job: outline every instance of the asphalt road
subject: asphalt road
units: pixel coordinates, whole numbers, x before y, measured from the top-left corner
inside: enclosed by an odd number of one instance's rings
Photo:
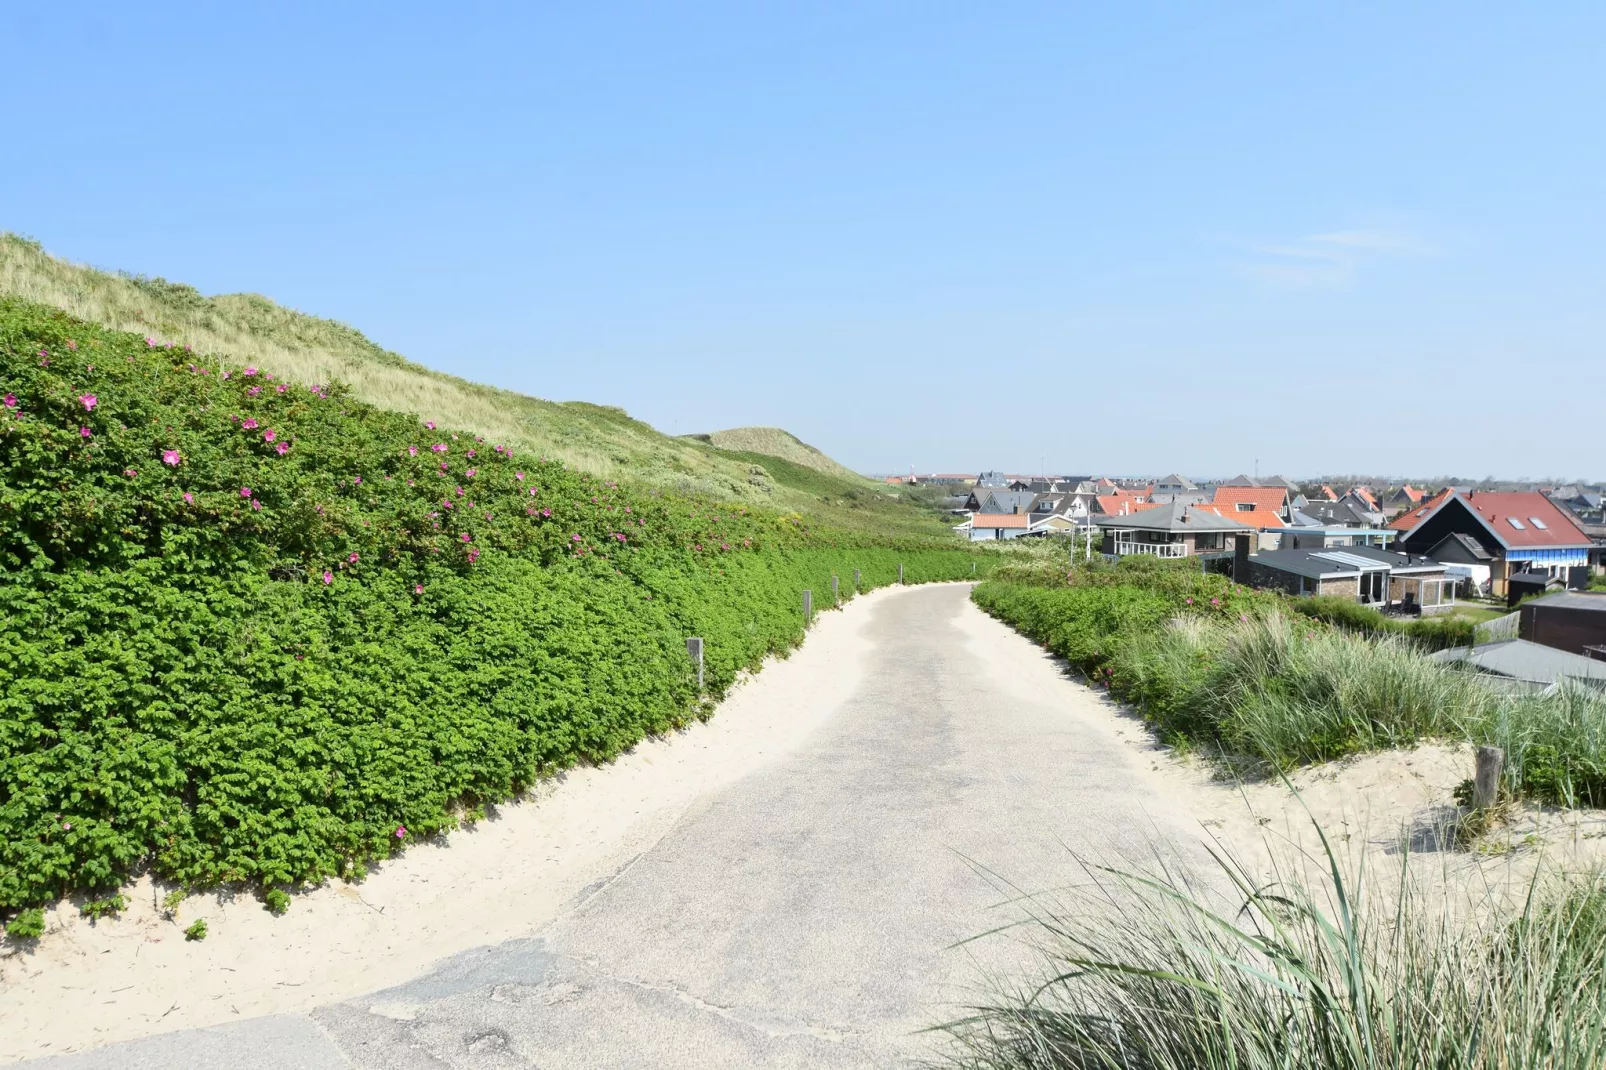
[[[965,586],[913,588],[877,603],[862,635],[872,646],[863,683],[805,744],[760,770],[703,798],[656,845],[586,892],[543,932],[454,957],[406,985],[312,1011],[176,1033],[22,1065],[53,1068],[284,1067],[854,1067],[899,1065],[924,1059],[941,1041],[926,1028],[958,1015],[994,974],[1022,968],[1025,948],[1003,936],[956,948],[955,944],[1014,917],[1000,882],[1038,893],[1081,877],[1075,854],[1144,860],[1162,845],[1197,842],[1190,821],[1154,789],[1142,751],[1116,737],[1111,716],[1088,689],[1060,676],[1040,651],[969,606]]]

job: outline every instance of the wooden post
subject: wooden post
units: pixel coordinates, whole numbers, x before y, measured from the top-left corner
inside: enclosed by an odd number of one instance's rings
[[[812,591],[806,588],[802,593],[802,605],[804,621],[806,626],[812,621]]]
[[[972,565],[972,574],[974,575],[976,572],[976,564],[973,560]]]
[[[1481,810],[1494,806],[1497,801],[1500,777],[1504,756],[1503,751],[1499,748],[1491,746],[1481,746],[1477,749],[1474,784],[1474,807]]]
[[[839,579],[834,573],[831,578],[832,601],[835,605],[839,599]]]
[[[704,688],[704,672],[703,639],[699,637],[691,637],[686,640],[686,646],[688,654],[694,662],[696,669],[698,690],[700,694]]]
[[[856,568],[853,571],[853,581],[855,594],[860,590],[861,574],[860,569]]]
[[[900,562],[898,566],[898,584],[903,586],[904,580],[904,565]]]

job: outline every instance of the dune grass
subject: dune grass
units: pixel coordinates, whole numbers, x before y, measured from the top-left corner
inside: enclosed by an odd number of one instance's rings
[[[1026,930],[1043,954],[1038,982],[1001,993],[946,1029],[956,1043],[947,1064],[974,1070],[1295,1070],[1498,1070],[1596,1068],[1606,1063],[1606,885],[1596,875],[1534,883],[1515,914],[1491,897],[1466,911],[1451,911],[1412,880],[1410,855],[1403,856],[1397,891],[1378,895],[1362,869],[1346,870],[1324,837],[1325,855],[1262,882],[1223,850],[1215,852],[1219,870],[1196,880],[1175,871],[1151,875],[1095,867],[1090,884],[1059,904],[1026,903]]]
[[[1485,678],[1424,657],[1440,638],[1391,629],[1369,634],[1360,618],[1297,614],[1302,602],[1236,586],[1225,578],[1157,562],[1069,568],[1049,552],[1005,563],[972,594],[978,605],[1056,653],[1136,709],[1168,743],[1212,754],[1246,775],[1437,739],[1500,746],[1506,753],[1505,777],[1512,794],[1565,805],[1606,805],[1606,695],[1576,684],[1541,694],[1512,694]]]
[[[460,427],[603,479],[622,481],[683,496],[743,502],[820,517],[843,527],[909,535],[943,533],[946,519],[917,499],[859,476],[779,429],[743,429],[718,433],[723,443],[749,451],[779,450],[793,468],[755,478],[751,461],[698,436],[669,436],[615,407],[581,402],[553,402],[471,382],[417,364],[381,346],[346,324],[289,310],[257,294],[203,295],[192,287],[166,280],[104,271],[52,257],[36,242],[0,231],[0,292],[60,308],[77,317],[106,327],[191,346],[198,353],[224,354],[234,363],[261,367],[300,385],[343,383],[360,400],[391,411],[417,414],[446,426]],[[786,477],[789,470],[826,472],[852,488],[864,499],[854,507],[842,508],[843,494],[823,495]]]

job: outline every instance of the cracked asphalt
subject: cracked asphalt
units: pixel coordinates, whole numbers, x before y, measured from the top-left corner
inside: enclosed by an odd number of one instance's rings
[[[405,985],[314,1010],[170,1034],[22,1065],[57,1068],[232,1067],[236,1068],[845,1067],[912,1065],[930,1058],[942,1041],[929,1027],[958,1016],[989,982],[1032,967],[1024,944],[1005,936],[954,946],[1012,919],[1009,887],[1040,893],[1080,879],[1077,854],[1139,862],[1199,839],[1177,800],[1163,797],[1140,746],[1123,741],[1097,695],[1061,675],[1042,652],[970,606],[965,585],[912,588],[877,604],[862,634],[872,646],[862,684],[801,747],[696,802],[658,842],[577,899],[558,920],[528,937],[461,953]]]

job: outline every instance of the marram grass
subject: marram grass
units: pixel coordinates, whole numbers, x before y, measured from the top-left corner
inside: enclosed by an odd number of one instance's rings
[[[1315,864],[1261,883],[1227,853],[1216,851],[1217,871],[1197,882],[1171,871],[1152,877],[1129,871],[1089,869],[1095,880],[1074,898],[1053,906],[1029,906],[1025,924],[1042,950],[1042,969],[1035,982],[1003,991],[944,1028],[953,1042],[943,1064],[973,1070],[1500,1070],[1598,1068],[1606,1064],[1606,883],[1594,876],[1535,881],[1516,908],[1502,906],[1495,895],[1455,912],[1411,880],[1409,855],[1389,892],[1373,892],[1362,870],[1345,871],[1325,837]]]

